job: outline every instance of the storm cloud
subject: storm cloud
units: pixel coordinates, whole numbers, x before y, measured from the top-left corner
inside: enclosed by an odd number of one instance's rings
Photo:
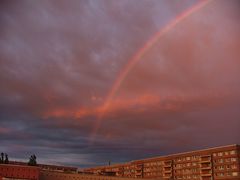
[[[61,1],[49,0],[37,1],[23,0],[21,1],[1,1],[0,6],[0,140],[0,150],[9,154],[10,159],[25,161],[32,153],[36,154],[40,163],[71,165],[83,167],[107,164],[109,160],[114,163],[129,161],[135,159],[167,154],[227,144],[239,143],[240,108],[240,26],[239,22],[240,14],[240,5],[237,0],[223,1],[210,1],[207,5],[195,12],[178,24],[156,42],[153,47],[146,52],[128,74],[123,81],[106,108],[104,106],[111,90],[121,73],[134,55],[138,52],[153,35],[163,28],[171,21],[190,8],[201,2],[196,0],[171,1],[167,0],[131,0],[112,1],[104,0]]]

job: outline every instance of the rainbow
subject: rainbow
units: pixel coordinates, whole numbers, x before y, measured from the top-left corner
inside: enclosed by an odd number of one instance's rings
[[[135,55],[130,59],[125,67],[121,72],[117,78],[110,91],[108,95],[104,104],[102,105],[101,110],[95,124],[95,126],[92,134],[93,134],[94,137],[96,133],[100,126],[101,122],[101,120],[111,103],[116,93],[120,87],[122,83],[129,73],[137,63],[141,60],[145,53],[149,51],[160,39],[178,24],[191,15],[204,7],[212,1],[213,0],[203,0],[198,3],[192,7],[188,9],[171,21],[163,28],[161,29],[148,40],[143,47],[139,49]]]

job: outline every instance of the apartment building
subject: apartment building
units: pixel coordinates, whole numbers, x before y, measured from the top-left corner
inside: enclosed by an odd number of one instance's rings
[[[163,156],[139,160],[132,161],[127,163],[114,165],[91,168],[84,169],[83,172],[90,174],[95,174],[101,175],[108,174],[114,174],[115,176],[137,178],[146,178],[170,180],[240,180],[240,146],[236,144],[232,145],[217,147],[194,151]]]

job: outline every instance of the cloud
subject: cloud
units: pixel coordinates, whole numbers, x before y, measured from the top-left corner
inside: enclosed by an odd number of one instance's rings
[[[240,65],[238,60],[240,56],[238,49],[240,34],[238,1],[213,1],[207,6],[180,23],[157,42],[141,59],[124,80],[112,99],[106,104],[106,100],[117,78],[133,55],[145,44],[150,37],[169,22],[198,1],[160,1],[156,0],[144,1],[104,1],[44,1],[34,2],[25,0],[20,3],[3,1],[0,7],[0,117],[1,151],[8,152],[10,158],[25,161],[33,153],[37,154],[38,162],[81,166],[81,167],[105,164],[110,160],[114,162],[122,162],[135,159],[202,148],[212,146],[234,143],[239,143],[239,92],[240,88],[239,73]]]

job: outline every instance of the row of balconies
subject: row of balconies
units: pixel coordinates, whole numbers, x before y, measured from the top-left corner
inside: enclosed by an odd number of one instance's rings
[[[210,162],[208,163],[201,163],[200,166],[201,169],[211,169],[212,167],[212,163]]]
[[[174,172],[175,175],[181,175],[194,174],[198,175],[199,174],[203,177],[210,177],[214,176],[212,174],[212,170],[208,169],[201,169],[201,171],[199,172],[194,172],[182,173],[178,173]],[[142,176],[144,175],[142,174],[152,174],[152,175],[156,174],[160,175],[161,173],[164,177],[168,177],[172,175],[172,169],[169,169],[169,171],[160,172],[156,171],[154,172],[150,171],[148,172],[144,171],[143,173],[143,171],[135,172],[135,175],[139,177]],[[229,172],[231,171],[227,171],[225,172]]]
[[[213,178],[209,176],[210,177],[205,176],[204,178],[202,175],[201,180],[213,180]]]
[[[125,169],[125,171],[122,169],[123,170],[117,169],[107,169],[104,171],[113,171],[117,173],[126,172],[124,173],[134,173],[141,174],[143,172],[163,172],[161,173],[168,172],[172,172],[172,167],[166,167],[164,168],[140,168],[133,170],[135,169]],[[210,170],[213,168],[212,165],[212,163],[208,162],[210,163],[201,163],[199,168],[196,168],[200,170],[201,168],[202,172],[204,172]],[[231,170],[231,169],[233,170],[238,169],[239,166],[237,165],[233,166],[236,168],[229,167],[227,171]],[[188,169],[193,169],[188,167],[189,168],[174,168],[175,170],[178,169],[176,170],[183,169],[181,170]],[[214,166],[214,171],[218,171],[217,167],[219,166]],[[225,169],[219,169],[219,171],[223,171]]]
[[[192,165],[182,164],[178,164],[174,166],[174,169],[182,169],[195,168],[200,168],[200,164],[194,164],[196,165],[190,164]]]
[[[201,170],[201,175],[205,175],[203,176],[208,175],[212,175],[212,170]]]
[[[129,166],[127,169],[132,172],[127,173],[127,175],[133,177],[131,176],[140,177],[145,177],[146,173],[152,174],[151,173],[161,174],[166,178],[168,178],[172,176],[172,172],[173,170],[172,165],[173,165],[172,161],[165,161],[162,166],[150,166],[149,168],[143,164],[138,164],[134,166]],[[205,178],[206,177],[211,177],[213,176],[212,169],[212,160],[211,155],[200,156],[200,160],[197,165],[194,166],[199,168],[196,168],[202,171],[198,172],[195,172],[195,174],[201,174],[201,177]],[[184,167],[174,167],[174,169],[184,169]],[[174,172],[174,174],[178,174],[183,175],[184,173],[183,174]],[[193,172],[189,172],[189,174],[194,174]],[[188,166],[187,168],[191,167],[192,166]]]
[[[200,171],[196,171],[198,172],[174,172],[174,175],[191,175],[189,174],[196,175],[200,175]]]
[[[134,175],[132,174],[125,174],[125,176],[131,177],[135,176],[133,177],[158,177],[162,176],[164,178],[168,178],[172,177],[172,173],[170,172],[168,173],[162,173],[164,174],[160,173],[139,173]],[[193,175],[200,176],[203,178],[201,179],[212,178],[212,171],[207,171],[209,172],[202,172],[201,174],[199,173],[191,173],[188,175]],[[187,175],[189,174],[181,174],[175,173],[175,175],[180,176],[178,175],[182,176]]]

